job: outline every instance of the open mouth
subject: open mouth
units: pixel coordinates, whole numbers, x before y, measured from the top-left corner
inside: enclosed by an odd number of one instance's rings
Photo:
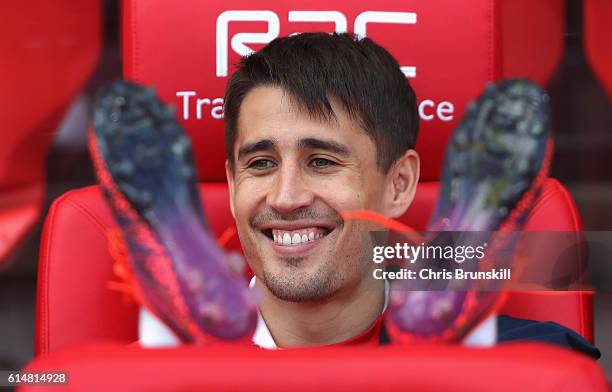
[[[298,229],[291,230],[276,228],[263,229],[262,233],[277,245],[289,247],[294,246],[298,246],[310,243],[315,242],[327,236],[332,230],[331,228],[317,227],[306,227]]]

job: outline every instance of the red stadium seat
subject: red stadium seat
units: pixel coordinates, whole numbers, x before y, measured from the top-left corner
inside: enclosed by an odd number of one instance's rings
[[[38,220],[43,206],[45,194],[45,159],[56,129],[70,104],[91,75],[99,57],[101,42],[101,5],[99,0],[60,0],[52,2],[42,1],[9,2],[1,6],[0,40],[3,50],[0,60],[3,84],[0,90],[0,105],[2,116],[2,141],[0,145],[0,265]]]
[[[123,4],[123,42],[125,77],[156,88],[164,100],[177,106],[177,114],[193,139],[208,219],[216,236],[234,224],[229,210],[223,163],[224,155],[221,109],[223,93],[232,64],[250,49],[256,50],[276,36],[299,32],[348,28],[368,35],[387,48],[399,61],[417,93],[422,123],[417,149],[422,158],[422,179],[414,203],[402,219],[414,227],[423,228],[435,202],[439,186],[438,178],[446,142],[469,101],[477,96],[487,83],[504,77],[523,76],[545,84],[562,53],[562,0],[518,1],[471,0],[469,5],[452,0],[426,1],[381,0],[374,4],[344,0],[335,2],[332,12],[328,3],[312,0],[295,5],[291,2],[278,5],[258,0],[235,0],[229,3],[182,0],[171,3],[160,0],[125,0]],[[47,217],[40,254],[36,336],[36,353],[43,354],[97,339],[110,339],[127,343],[137,339],[137,307],[120,293],[109,289],[105,283],[119,279],[114,275],[105,232],[115,224],[97,186],[70,191],[55,201]],[[539,293],[512,293],[502,312],[516,317],[557,321],[593,341],[592,299],[589,293],[566,292],[546,295]],[[555,179],[549,179],[528,221],[527,229],[579,231],[582,227],[575,205],[568,193]],[[240,248],[235,237],[231,247]]]
[[[254,348],[218,346],[214,347],[183,347],[172,349],[146,349],[105,344],[89,345],[62,351],[48,357],[41,357],[27,367],[27,371],[47,372],[51,369],[68,369],[68,384],[61,391],[155,391],[159,390],[190,391],[296,391],[331,390],[344,392],[367,391],[382,391],[387,392],[413,390],[424,392],[461,390],[475,392],[494,391],[583,391],[604,392],[609,391],[607,380],[601,368],[592,360],[556,347],[526,343],[515,343],[486,349],[429,345],[382,347],[358,347],[305,349],[270,351]],[[20,392],[57,391],[59,386],[31,386],[19,388]]]
[[[612,53],[609,40],[610,32],[610,25],[612,25],[612,2],[608,1],[592,0],[584,0],[584,37],[586,57],[591,67],[604,86],[610,101],[612,101]]]

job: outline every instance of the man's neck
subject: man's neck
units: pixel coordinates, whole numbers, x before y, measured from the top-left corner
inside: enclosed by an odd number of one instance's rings
[[[358,287],[349,292],[336,295],[326,301],[316,302],[291,302],[282,300],[276,297],[262,284],[258,280],[257,284],[263,293],[259,308],[262,316],[274,340],[279,347],[290,347],[332,344],[348,340],[366,331],[378,318],[382,314],[385,298],[384,288],[377,290],[373,288]]]

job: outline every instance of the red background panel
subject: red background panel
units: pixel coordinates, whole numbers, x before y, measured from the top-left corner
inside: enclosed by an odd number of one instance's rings
[[[45,178],[45,160],[59,124],[69,106],[91,75],[99,57],[101,44],[101,5],[99,0],[60,0],[54,1],[35,0],[31,1],[4,1],[0,3],[0,49],[0,72],[2,83],[0,89],[0,130],[2,137],[0,144],[0,263],[5,260],[38,220],[43,204],[46,189]]]

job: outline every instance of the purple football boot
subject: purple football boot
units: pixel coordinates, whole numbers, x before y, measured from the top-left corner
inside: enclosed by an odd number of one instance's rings
[[[94,131],[90,136],[90,149],[100,184],[121,230],[122,238],[128,256],[130,274],[142,305],[166,323],[183,342],[200,344],[218,341],[250,341],[257,322],[256,306],[250,295],[243,271],[228,257],[211,236],[205,220],[198,188],[198,180],[190,141],[175,117],[174,110],[160,102],[153,89],[144,88],[134,83],[120,81],[112,83],[99,92],[94,107]]]
[[[446,152],[439,199],[427,229],[433,236],[428,238],[426,244],[460,246],[475,238],[489,242],[485,259],[469,266],[464,263],[459,267],[477,270],[499,263],[509,265],[515,237],[512,232],[520,230],[546,178],[552,150],[549,134],[549,114],[548,97],[537,85],[525,80],[507,80],[489,86],[475,102],[470,104],[461,122],[454,132]],[[391,339],[400,342],[458,342],[482,321],[495,312],[504,301],[503,282],[459,281],[451,282],[393,282],[388,312],[385,320]],[[436,262],[427,265],[445,265],[452,273],[453,265]]]

